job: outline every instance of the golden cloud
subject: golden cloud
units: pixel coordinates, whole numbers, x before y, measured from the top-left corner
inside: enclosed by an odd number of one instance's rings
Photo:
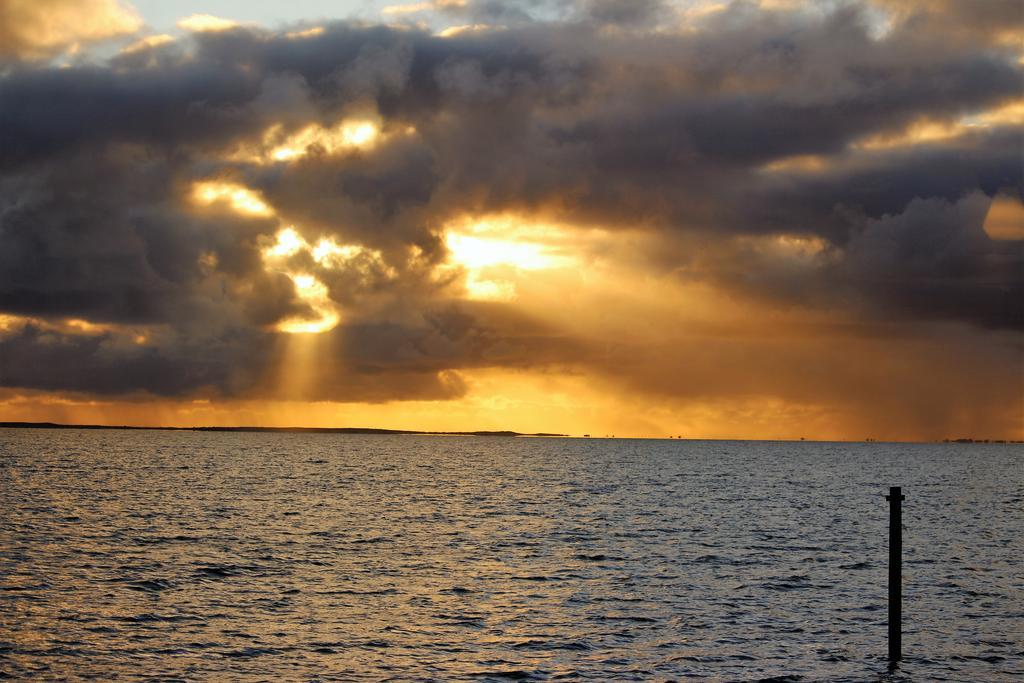
[[[0,55],[22,59],[37,59],[49,57],[81,44],[99,41],[132,33],[142,28],[142,20],[133,8],[117,0],[4,0],[0,5]]]

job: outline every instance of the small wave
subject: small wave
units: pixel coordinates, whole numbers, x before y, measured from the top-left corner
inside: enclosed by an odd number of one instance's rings
[[[130,623],[168,622],[172,623],[190,621],[203,621],[203,617],[188,615],[162,615],[154,613],[144,613],[131,616],[116,616],[111,618],[116,621]]]
[[[884,605],[880,604],[868,604],[855,609],[862,611],[878,611],[884,609]]]
[[[385,640],[377,639],[371,639],[358,644],[359,647],[378,649],[390,648],[392,646],[390,642]]]
[[[649,617],[643,616],[621,615],[599,615],[591,618],[591,620],[602,621],[626,621],[640,623],[655,623],[659,620]]]
[[[220,654],[225,657],[241,659],[246,659],[258,657],[266,655],[275,655],[281,653],[277,648],[254,647],[247,647],[239,650],[228,651]]]
[[[496,670],[473,672],[468,675],[479,678],[491,678],[511,680],[543,680],[547,678],[546,672],[534,672],[516,669],[518,670]]]
[[[128,587],[132,590],[136,590],[141,592],[156,593],[172,588],[174,585],[171,581],[162,579],[147,579],[143,580],[138,580],[128,581]]]
[[[725,661],[722,657],[710,655],[682,655],[671,659],[671,661],[685,661],[704,664],[711,663],[719,663]]]
[[[197,567],[194,572],[199,575],[206,578],[228,578],[254,573],[262,568],[251,565],[246,565],[226,564],[224,565],[205,565]]]
[[[956,661],[968,661],[972,660],[977,661],[983,661],[990,664],[997,664],[1005,661],[1004,657],[997,655],[955,655],[950,657],[951,660]]]
[[[715,554],[703,554],[690,561],[695,564],[718,564],[732,566],[745,566],[762,564],[762,561],[753,559],[735,558],[726,557]]]
[[[44,582],[39,583],[24,585],[14,585],[0,586],[0,591],[9,592],[17,592],[28,591],[45,590],[51,588],[51,584]]]
[[[786,577],[782,577],[772,581],[763,582],[760,586],[765,589],[779,591],[800,590],[812,587],[806,575],[791,575]]]
[[[443,613],[435,615],[435,619],[454,626],[463,626],[475,628],[480,628],[485,627],[486,615],[475,613],[455,613],[449,614]]]
[[[342,589],[327,591],[322,591],[317,594],[321,595],[362,595],[366,596],[371,595],[390,595],[395,594],[399,591],[393,588],[385,588],[387,589],[368,590]]]
[[[857,562],[855,563],[845,564],[839,566],[839,569],[846,570],[862,570],[871,568],[871,564],[867,562]]]
[[[512,649],[523,650],[537,650],[541,651],[552,650],[559,650],[583,652],[593,650],[592,646],[585,642],[581,641],[571,641],[563,642],[541,639],[530,639],[512,644]]]
[[[167,543],[169,539],[167,537],[159,536],[145,536],[141,537],[136,537],[131,540],[132,544],[137,546],[158,545]]]

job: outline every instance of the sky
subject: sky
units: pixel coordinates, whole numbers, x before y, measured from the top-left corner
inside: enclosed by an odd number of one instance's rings
[[[846,440],[1023,439],[1024,426],[1024,14],[1017,0],[706,1],[634,0],[427,0],[423,2],[0,0],[0,420],[179,426],[230,425],[374,427],[437,430],[509,429],[603,436]]]

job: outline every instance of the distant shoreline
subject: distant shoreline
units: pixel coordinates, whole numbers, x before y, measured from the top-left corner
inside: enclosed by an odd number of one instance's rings
[[[97,430],[103,429],[120,430],[147,430],[221,432],[257,432],[351,434],[470,436],[525,437],[567,437],[567,434],[547,433],[523,433],[512,431],[438,431],[404,430],[355,427],[351,428],[310,427],[207,426],[203,427],[145,426],[80,424],[66,424],[47,422],[0,422],[0,428],[47,429],[74,429]]]
[[[166,431],[265,433],[303,433],[381,435],[483,436],[496,437],[589,438],[599,439],[616,437],[592,437],[588,434],[575,437],[569,434],[540,432],[536,433],[524,433],[506,430],[446,431],[410,430],[358,427],[270,427],[248,426],[193,426],[187,427],[78,424],[68,424],[45,422],[0,421],[0,428],[33,429],[55,429]],[[618,437],[626,439],[645,439],[691,441],[748,441],[825,443],[927,443],[978,444],[1020,444],[1024,441],[1008,439],[979,439],[963,438],[932,441],[878,441],[872,438],[861,441],[825,441],[798,439],[753,439],[689,438],[681,437]]]

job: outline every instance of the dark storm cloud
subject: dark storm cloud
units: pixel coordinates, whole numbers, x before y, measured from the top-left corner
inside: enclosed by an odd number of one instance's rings
[[[981,192],[947,200],[938,196],[911,200],[906,206],[872,219],[861,213],[837,213],[834,223],[848,231],[842,246],[826,242],[791,243],[797,247],[788,249],[786,243],[773,242],[771,233],[714,244],[681,244],[678,250],[666,249],[655,257],[659,268],[673,270],[684,278],[710,279],[720,286],[776,307],[780,302],[822,310],[849,309],[864,321],[966,321],[986,328],[1024,329],[1024,244],[1019,240],[992,240],[982,228],[991,200]]]
[[[274,230],[274,224],[264,219],[242,219],[232,214],[198,217],[182,206],[176,193],[176,163],[159,152],[142,149],[108,147],[90,154],[68,154],[59,162],[45,163],[3,181],[4,195],[0,202],[0,306],[4,311],[25,315],[83,317],[93,321],[117,323],[162,323],[196,319],[207,309],[246,303],[244,295],[235,301],[217,301],[202,286],[205,277],[200,257],[205,253],[216,259],[227,286],[236,283],[266,289],[256,237]],[[288,313],[295,297],[280,303],[273,320]],[[269,298],[260,296],[260,306],[266,306]]]
[[[808,174],[803,172],[762,175],[743,188],[744,196],[736,194],[717,215],[720,222],[749,227],[750,231],[764,234],[787,231],[822,235],[840,246],[854,236],[863,220],[902,212],[910,201],[917,198],[940,198],[951,203],[976,190],[990,197],[1002,190],[1020,191],[1022,178],[1019,149],[1024,130],[1021,126],[1004,126],[994,131],[966,135],[962,140],[920,144],[872,154],[867,160],[843,163]]]
[[[5,335],[5,386],[181,394],[204,387],[235,393],[255,384],[267,362],[265,326],[308,311],[286,276],[265,271],[259,252],[280,225],[295,222],[310,240],[326,235],[381,251],[382,259],[318,274],[345,309],[333,381],[326,373],[317,395],[335,398],[452,397],[465,389],[450,369],[548,365],[587,355],[557,333],[471,306],[446,310],[444,289],[428,271],[445,256],[439,227],[454,216],[491,211],[540,212],[572,222],[659,229],[669,242],[699,235],[710,247],[699,277],[787,306],[856,301],[851,311],[900,319],[945,319],[998,327],[1020,327],[1020,242],[993,242],[982,230],[987,197],[1021,189],[1020,128],[1006,125],[953,139],[860,154],[849,146],[868,135],[897,132],[924,117],[946,122],[1020,97],[1022,72],[1016,54],[992,33],[1020,26],[999,7],[965,19],[954,2],[930,20],[905,2],[889,33],[877,38],[869,12],[852,3],[828,13],[766,12],[738,2],[688,32],[644,30],[669,13],[668,3],[597,0],[581,3],[473,3],[444,11],[508,27],[440,38],[418,30],[336,23],[304,39],[250,27],[193,35],[188,41],[134,50],[97,66],[13,66],[0,79],[0,312],[40,318],[80,317],[97,322],[159,326],[183,332],[145,349],[116,349],[94,338],[52,340],[28,327]],[[416,135],[392,135],[375,148],[335,154],[314,152],[290,164],[256,165],[226,154],[278,122],[293,131],[311,122],[327,125],[369,109],[381,114],[385,133],[414,126]],[[257,188],[279,215],[271,220],[188,206],[189,184],[212,176]],[[737,239],[772,235],[802,235],[824,240],[832,260],[794,270],[768,253],[747,261]],[[797,155],[822,155],[828,163],[813,173],[766,170],[765,165]],[[198,339],[231,351],[223,369],[190,359]],[[764,277],[738,278],[727,263],[746,263]],[[971,27],[947,42],[958,16]],[[415,245],[427,265],[403,261]],[[121,361],[136,369],[110,381]],[[570,19],[545,23],[545,12]]]
[[[347,240],[383,249],[392,249],[414,244],[431,253],[438,252],[439,246],[431,230],[429,203],[440,181],[436,158],[429,148],[419,141],[397,141],[373,155],[350,155],[337,158],[313,155],[284,169],[270,169],[252,172],[248,177],[288,219],[315,231],[342,236]]]
[[[999,242],[991,240],[982,228],[990,201],[979,192],[953,203],[937,198],[911,200],[903,212],[868,221],[849,243],[844,267],[851,281],[876,299],[879,304],[900,314],[941,319],[967,319],[987,326],[1024,328],[1024,246],[1019,242]]]
[[[243,110],[246,104],[255,105],[262,80],[248,75],[237,65],[202,64],[198,65],[170,65],[163,69],[118,70],[99,66],[62,69],[30,68],[16,70],[0,81],[0,146],[4,151],[0,161],[7,169],[43,159],[54,159],[81,149],[94,150],[120,141],[141,144],[170,152],[183,145],[223,144],[238,136],[256,132],[262,123],[258,110]]]
[[[145,392],[159,396],[176,396],[202,390],[210,390],[225,395],[233,395],[252,386],[258,378],[257,374],[269,359],[270,339],[252,330],[235,330],[221,337],[176,335],[165,344],[135,345],[117,339],[111,335],[69,335],[45,330],[29,325],[5,336],[0,336],[0,379],[4,386],[32,389],[59,390],[107,395],[137,392]]]

